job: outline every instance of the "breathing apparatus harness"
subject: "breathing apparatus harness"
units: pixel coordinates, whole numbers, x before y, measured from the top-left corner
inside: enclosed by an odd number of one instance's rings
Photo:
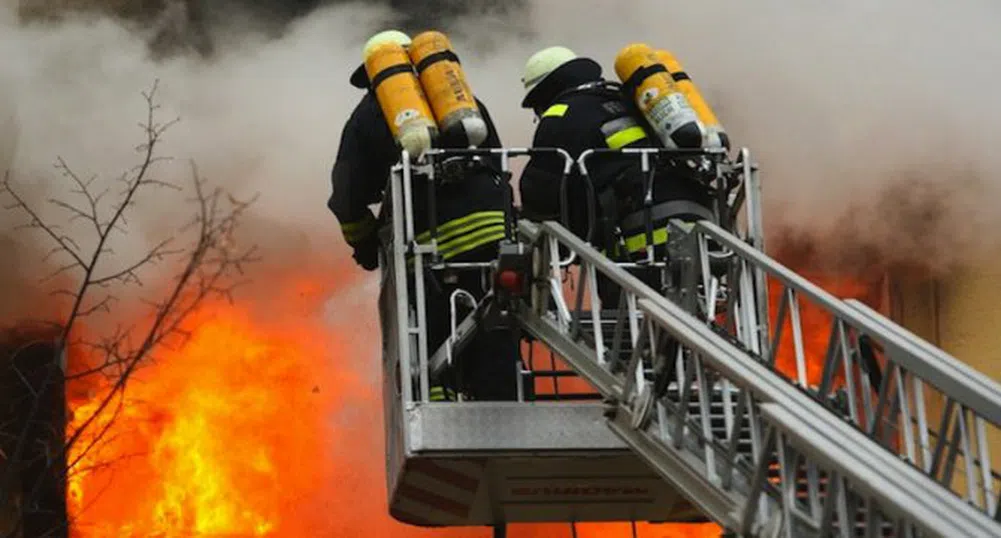
[[[658,177],[663,181],[669,179],[664,175],[669,173],[671,181],[692,181],[704,187],[706,182],[699,180],[711,173],[712,164],[706,159],[687,159],[683,162],[677,162],[677,158],[658,159],[654,155],[654,161],[644,175],[631,166],[620,172],[613,179],[596,186],[590,177],[582,177],[586,189],[587,213],[588,225],[585,240],[591,242],[597,224],[601,231],[600,246],[610,253],[618,250],[625,251],[625,238],[622,230],[643,227],[646,232],[648,244],[653,244],[653,222],[677,216],[690,215],[715,221],[712,211],[693,201],[685,200],[674,200],[658,203],[654,203],[653,190]],[[561,92],[554,98],[553,102],[572,94],[586,93],[623,104],[627,116],[636,121],[652,140],[657,140],[651,133],[648,123],[628,95],[630,86],[607,80],[599,80],[579,85]],[[560,186],[561,218],[565,224],[569,222],[566,177]],[[642,209],[636,210],[638,204],[642,204]]]

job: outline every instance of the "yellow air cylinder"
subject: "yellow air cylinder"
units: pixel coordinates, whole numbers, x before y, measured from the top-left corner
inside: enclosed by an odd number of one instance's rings
[[[664,145],[670,149],[696,149],[701,147],[704,135],[704,128],[693,108],[673,80],[653,49],[645,44],[631,44],[622,49],[616,57],[615,71],[625,87],[630,89],[631,97]],[[662,67],[662,71],[654,71],[649,68]]]
[[[364,59],[365,69],[382,111],[394,138],[401,147],[409,152],[412,159],[416,159],[429,149],[437,135],[437,127],[432,113],[407,52],[403,47],[395,43],[384,43],[367,52]]]
[[[443,33],[436,31],[426,31],[415,37],[409,49],[410,58],[418,73],[419,79],[433,111],[440,133],[449,140],[455,140],[467,146],[477,147],[487,139],[488,127],[480,112],[463,70],[449,40]]]
[[[722,148],[729,149],[730,143],[725,130],[681,64],[669,51],[659,50],[655,53],[668,70],[677,87],[685,96],[705,128],[706,134],[703,145],[706,149],[715,148]]]

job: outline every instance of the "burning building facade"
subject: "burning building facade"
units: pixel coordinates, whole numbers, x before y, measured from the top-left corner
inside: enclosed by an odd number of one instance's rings
[[[59,330],[49,327],[21,327],[0,331],[0,500],[0,529],[5,536],[58,538],[68,536],[65,481],[67,468],[64,447],[66,412],[64,360],[55,343],[59,336]]]

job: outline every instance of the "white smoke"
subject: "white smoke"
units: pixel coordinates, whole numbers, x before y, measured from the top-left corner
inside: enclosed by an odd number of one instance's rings
[[[718,0],[695,3],[631,2],[627,6],[599,0],[542,0],[531,3],[529,16],[501,21],[468,16],[454,36],[475,90],[490,108],[506,145],[529,145],[533,127],[531,115],[520,108],[520,71],[526,57],[542,46],[561,44],[601,61],[611,78],[614,54],[629,42],[642,41],[674,50],[705,94],[738,145],[749,145],[763,168],[769,225],[824,230],[845,222],[846,207],[862,205],[849,219],[867,224],[887,244],[908,230],[883,230],[872,206],[887,182],[915,173],[948,184],[965,172],[988,183],[989,190],[957,202],[971,223],[991,221],[997,160],[990,150],[1001,129],[1001,108],[993,106],[1001,42],[996,35],[1000,8],[985,0],[944,2],[889,0],[877,4],[855,0],[832,3],[761,1],[741,5]],[[19,182],[61,185],[50,164],[60,154],[82,174],[112,178],[131,164],[145,107],[139,93],[158,77],[163,120],[179,115],[181,122],[169,131],[162,152],[178,159],[195,159],[204,175],[244,196],[259,191],[258,214],[315,242],[313,248],[345,251],[324,201],[330,192],[329,175],[343,123],[362,94],[346,82],[359,60],[360,43],[387,17],[387,11],[358,3],[324,8],[295,24],[282,39],[270,41],[233,31],[221,43],[212,61],[185,58],[153,62],[141,37],[109,18],[74,19],[59,25],[19,26],[9,3],[0,8],[0,78],[16,107],[21,129],[12,165]],[[168,196],[156,196],[143,210],[146,237],[178,216],[178,204]],[[159,172],[183,183],[188,168],[180,161]],[[971,235],[970,224],[951,231]]]

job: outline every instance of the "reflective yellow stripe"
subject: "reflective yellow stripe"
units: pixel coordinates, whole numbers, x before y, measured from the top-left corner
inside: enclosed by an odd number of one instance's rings
[[[504,238],[505,234],[505,229],[503,225],[496,225],[481,229],[476,232],[441,245],[439,251],[443,259],[449,259],[463,253],[468,252],[493,241],[498,241]]]
[[[561,117],[565,114],[568,109],[568,105],[564,104],[555,104],[548,108],[542,115],[542,117]]]
[[[449,390],[442,386],[431,386],[429,392],[429,401],[445,401],[449,399],[455,399],[455,395],[454,391]]]
[[[449,233],[437,236],[438,245],[440,251],[447,244],[479,229],[488,226],[499,226],[503,227],[504,223],[503,217],[498,218],[493,217],[477,220],[460,228],[451,230]],[[430,237],[426,237],[423,241],[420,241],[421,244],[429,243]]]
[[[471,233],[461,235],[450,240],[438,244],[438,252],[443,260],[447,260],[480,247],[489,243],[499,241],[505,237],[505,227],[502,220],[501,223],[484,226]],[[407,255],[408,270],[413,270],[413,255]],[[468,227],[482,226],[482,222]]]
[[[643,233],[627,237],[624,241],[626,249],[629,253],[635,253],[640,251],[647,246],[647,235],[644,231]],[[666,243],[668,238],[668,232],[666,228],[658,228],[653,231],[653,241],[654,245],[658,245]]]
[[[370,214],[358,221],[346,222],[341,224],[341,228],[342,234],[348,243],[355,243],[365,238],[377,224],[376,219]]]
[[[482,211],[469,214],[463,217],[451,220],[437,227],[436,231],[437,235],[436,239],[440,243],[449,239],[457,234],[476,226],[488,223],[494,223],[498,221],[503,223],[504,219],[504,211]],[[418,243],[425,243],[429,241],[431,236],[430,231],[427,231],[420,234],[415,238]]]
[[[605,138],[607,146],[611,149],[619,149],[629,144],[647,137],[644,130],[641,126],[635,126],[617,132]]]

